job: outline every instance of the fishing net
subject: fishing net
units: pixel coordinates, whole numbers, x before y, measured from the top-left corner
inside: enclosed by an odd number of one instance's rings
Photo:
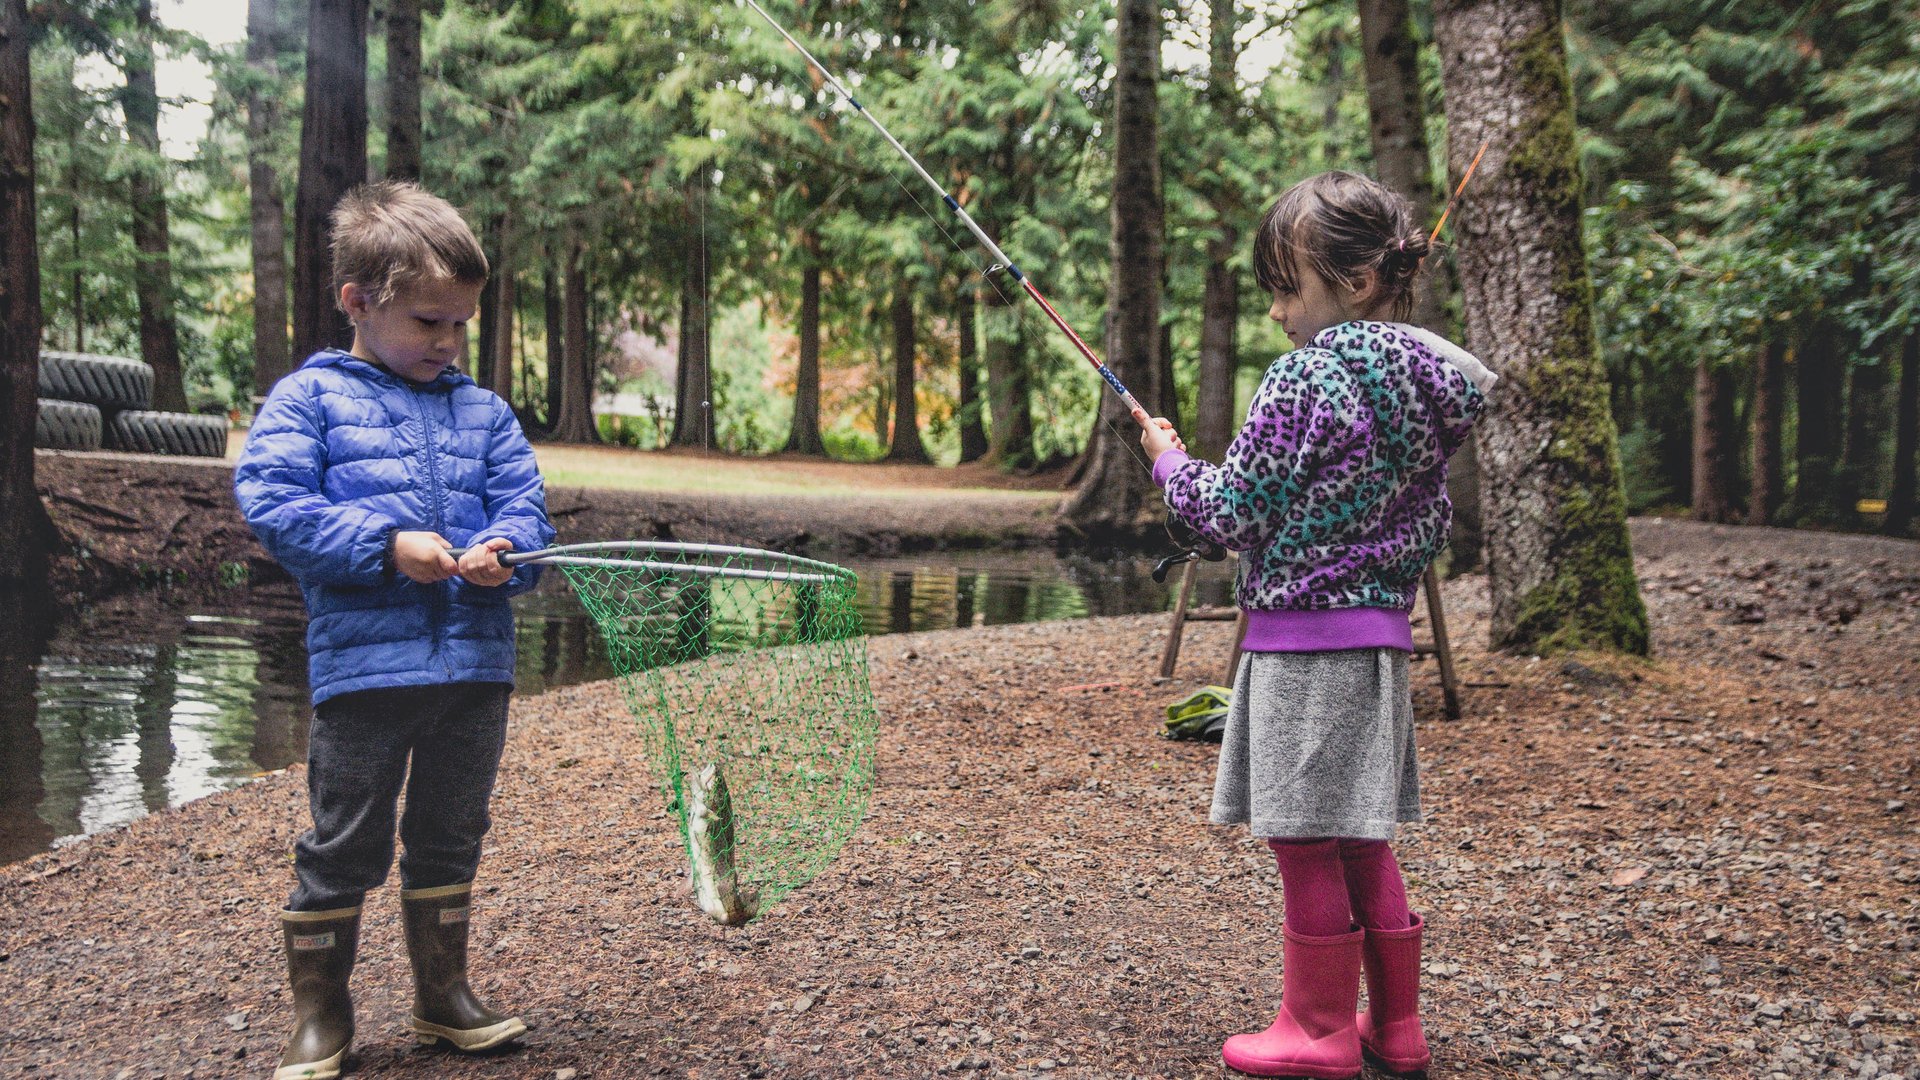
[[[748,548],[636,541],[555,547],[539,558],[563,571],[604,638],[623,693],[643,735],[648,761],[686,845],[697,902],[715,920],[736,925],[755,917],[816,875],[833,859],[861,819],[871,787],[877,719],[868,678],[864,626],[854,604],[856,575],[832,564]]]

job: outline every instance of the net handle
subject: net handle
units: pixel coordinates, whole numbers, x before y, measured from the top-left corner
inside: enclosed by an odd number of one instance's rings
[[[511,567],[528,564],[633,569],[667,573],[685,573],[698,576],[790,581],[814,584],[851,581],[854,573],[833,564],[780,552],[745,547],[678,542],[633,540],[578,543],[522,552],[502,552],[496,557],[501,565]],[[646,559],[609,557],[595,553],[634,550],[649,553],[710,555],[762,559],[796,568],[789,570],[658,562]],[[449,547],[449,554],[458,559],[474,548]]]

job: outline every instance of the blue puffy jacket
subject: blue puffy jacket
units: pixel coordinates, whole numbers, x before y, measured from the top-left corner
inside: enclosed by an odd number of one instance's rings
[[[553,536],[534,453],[506,402],[451,367],[430,384],[416,385],[343,351],[320,351],[274,387],[253,424],[234,477],[239,508],[264,546],[301,584],[309,614],[308,645],[313,702],[357,690],[465,682],[513,682],[515,652],[514,625],[509,597],[536,584],[540,568],[523,565],[500,587],[474,586],[458,578],[430,585],[417,584],[387,565],[389,535],[400,530],[434,530],[458,547],[503,536],[520,552],[547,547]]]

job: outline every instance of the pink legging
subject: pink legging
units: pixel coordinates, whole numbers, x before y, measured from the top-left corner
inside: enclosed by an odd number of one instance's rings
[[[1370,929],[1396,930],[1409,928],[1411,921],[1404,883],[1395,857],[1386,841],[1336,838],[1299,840],[1275,838],[1268,840],[1282,878],[1285,926],[1296,933],[1309,936],[1330,936],[1346,933],[1355,922]]]

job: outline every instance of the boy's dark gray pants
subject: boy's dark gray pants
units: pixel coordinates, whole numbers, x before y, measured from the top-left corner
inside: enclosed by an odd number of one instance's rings
[[[288,902],[289,911],[319,911],[361,904],[364,894],[384,882],[394,858],[396,805],[404,785],[407,809],[399,821],[401,886],[410,890],[471,882],[480,861],[482,840],[490,825],[488,807],[504,743],[511,685],[501,683],[464,683],[361,691],[333,697],[317,706],[309,736],[308,781],[313,827],[295,845],[297,885]]]

